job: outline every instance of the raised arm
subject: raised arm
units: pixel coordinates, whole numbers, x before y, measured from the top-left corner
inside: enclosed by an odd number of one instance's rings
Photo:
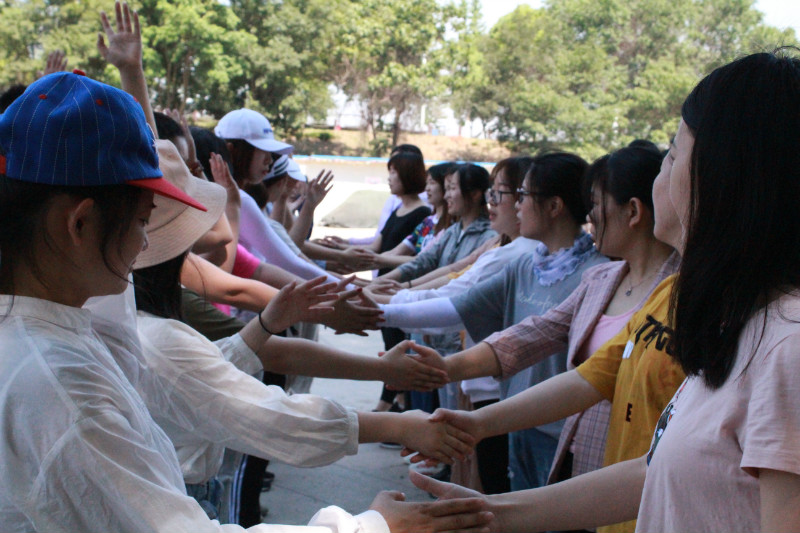
[[[115,1],[115,30],[111,25],[105,12],[100,13],[103,32],[98,33],[97,48],[104,59],[119,70],[122,88],[136,99],[141,105],[148,123],[152,129],[154,135],[157,139],[157,131],[143,69],[142,60],[142,46],[141,33],[138,13],[131,11],[127,3]]]
[[[314,180],[308,182],[307,187],[302,206],[297,217],[289,230],[289,234],[297,246],[302,248],[301,244],[306,241],[312,226],[314,213],[316,208],[322,201],[331,189],[334,176],[331,170],[326,172],[323,168]]]
[[[225,210],[225,215],[229,224],[232,238],[231,242],[225,247],[225,256],[219,266],[224,270],[228,272],[232,272],[236,258],[239,236],[241,201],[238,187],[230,173],[229,167],[219,154],[213,153],[209,157],[210,172],[216,183],[221,185],[225,188],[227,196]],[[281,286],[283,285],[270,284],[274,286]]]

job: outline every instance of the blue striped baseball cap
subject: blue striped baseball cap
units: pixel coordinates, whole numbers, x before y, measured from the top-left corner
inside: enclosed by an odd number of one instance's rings
[[[63,186],[134,185],[174,199],[204,211],[204,206],[164,179],[159,167],[153,132],[147,123],[141,106],[133,97],[123,91],[89,78],[79,71],[50,74],[36,81],[0,115],[0,171],[8,178],[34,183]]]

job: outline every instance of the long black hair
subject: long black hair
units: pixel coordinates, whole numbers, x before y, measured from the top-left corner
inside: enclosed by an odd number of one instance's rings
[[[183,319],[180,277],[181,270],[188,254],[187,250],[176,257],[156,265],[136,270],[133,272],[136,304],[138,310],[144,311],[159,317],[182,321]]]
[[[482,166],[471,163],[464,163],[458,165],[453,171],[457,176],[462,196],[468,205],[472,205],[474,201],[472,194],[475,191],[480,191],[480,196],[478,200],[479,212],[479,216],[488,216],[488,210],[484,198],[485,191],[491,186],[489,172]]]
[[[445,177],[453,172],[453,170],[457,167],[457,163],[453,162],[445,162],[431,166],[427,171],[428,176],[440,186],[443,195],[445,188]],[[442,230],[450,226],[451,222],[451,217],[448,211],[447,204],[443,199],[441,209],[441,215],[436,223],[434,227],[434,236]]]
[[[727,380],[735,363],[739,338],[745,324],[779,292],[800,287],[800,218],[796,215],[800,200],[800,59],[780,53],[761,53],[745,57],[717,69],[701,81],[687,98],[682,107],[682,118],[694,135],[694,145],[691,157],[689,218],[682,263],[671,301],[671,316],[675,329],[675,356],[687,375],[700,375],[709,387],[718,388]]]
[[[526,176],[530,190],[543,198],[556,196],[562,199],[569,213],[577,224],[582,224],[585,220],[588,210],[585,191],[586,190],[584,176],[589,164],[584,159],[575,154],[563,152],[552,152],[534,157],[534,163],[530,167]]]
[[[66,195],[93,200],[101,218],[100,252],[106,267],[122,279],[126,279],[127,272],[119,272],[112,266],[111,253],[121,255],[125,237],[134,221],[142,189],[127,185],[92,186],[88,187],[74,186],[55,186],[31,183],[9,178],[0,173],[0,293],[14,294],[13,272],[23,264],[38,281],[47,286],[47,280],[42,277],[40,263],[48,259],[36,255],[37,243],[42,242],[53,253],[59,253],[46,230],[44,222],[48,208],[57,196]]]
[[[215,153],[221,156],[229,168],[232,176],[233,174],[233,169],[231,156],[225,141],[214,134],[211,130],[195,126],[190,126],[190,130],[195,146],[197,159],[203,167],[206,177],[211,181],[215,181],[211,172],[210,161],[211,153]]]
[[[596,160],[589,166],[586,175],[587,185],[601,195],[608,193],[617,205],[622,205],[637,197],[652,214],[654,209],[652,195],[653,183],[660,170],[663,158],[657,146],[653,142],[642,140],[635,140],[628,146],[615,151]],[[601,245],[605,231],[605,224],[602,231],[598,238],[598,246]],[[604,202],[601,206],[603,220],[607,219]]]

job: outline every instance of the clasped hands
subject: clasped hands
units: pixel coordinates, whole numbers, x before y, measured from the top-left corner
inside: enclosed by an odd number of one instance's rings
[[[440,408],[432,414],[416,411],[405,413],[416,417],[416,422],[412,427],[417,435],[409,435],[402,440],[405,447],[400,454],[404,456],[415,454],[410,462],[432,461],[452,464],[455,459],[464,460],[473,450],[476,444],[485,437],[475,412],[457,411]],[[442,386],[448,382],[447,370],[444,358],[434,350],[411,341],[404,341],[382,355],[382,359],[391,366],[393,379],[387,382],[387,387],[402,390],[430,391]]]

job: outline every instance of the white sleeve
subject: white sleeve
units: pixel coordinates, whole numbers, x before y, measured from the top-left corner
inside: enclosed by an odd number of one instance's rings
[[[220,525],[216,520],[210,520],[196,501],[185,494],[165,473],[172,470],[167,459],[148,446],[139,432],[133,429],[121,414],[108,411],[106,415],[80,420],[59,442],[57,447],[41,465],[41,470],[25,499],[29,504],[23,511],[36,531],[69,532],[174,532],[179,531],[209,533],[389,533],[388,525],[379,513],[371,511],[354,516],[337,507],[324,508],[313,517],[308,526],[271,525],[261,524],[245,529],[235,524]]]
[[[461,318],[449,298],[436,298],[407,304],[388,304],[380,306],[384,313],[384,320],[381,327],[395,327],[411,333],[438,334],[460,331],[464,328]]]
[[[139,317],[139,328],[144,357],[149,368],[160,376],[171,400],[170,405],[147,406],[173,441],[200,448],[206,440],[244,453],[281,461],[291,465],[309,467],[329,464],[348,454],[356,454],[358,447],[358,422],[356,413],[331,400],[310,394],[288,395],[278,387],[265,385],[226,361],[216,346],[186,325],[176,321],[152,317]]]
[[[263,373],[263,365],[257,355],[253,351],[244,341],[238,333],[237,334],[214,341],[214,343],[220,350],[225,360],[230,362],[239,370],[253,376]]]
[[[266,219],[253,198],[243,191],[240,191],[241,201],[240,230],[240,243],[251,253],[269,263],[282,268],[304,279],[309,280],[321,276],[326,276],[329,281],[337,282],[340,280],[332,276],[315,264],[310,263],[297,256],[275,232]]]

